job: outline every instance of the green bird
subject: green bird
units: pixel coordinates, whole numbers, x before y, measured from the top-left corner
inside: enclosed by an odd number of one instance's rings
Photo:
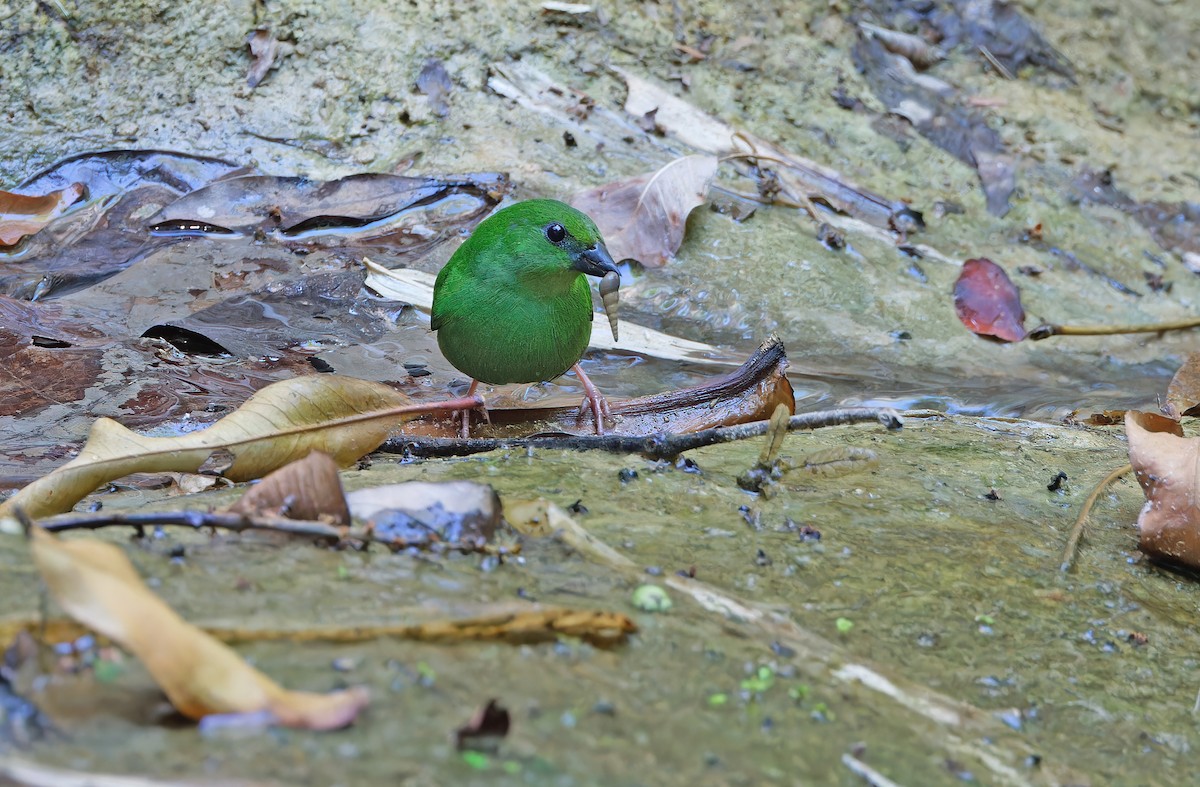
[[[539,199],[517,203],[496,212],[480,224],[440,271],[434,287],[431,325],[443,354],[453,366],[473,379],[467,396],[473,396],[479,383],[502,384],[548,381],[574,370],[586,393],[579,417],[591,408],[597,434],[603,434],[608,405],[578,364],[589,343],[593,313],[591,291],[585,275],[604,277],[601,290],[616,338],[615,305],[619,273],[594,222],[587,215],[557,200]],[[469,434],[469,412],[462,412],[462,436]]]

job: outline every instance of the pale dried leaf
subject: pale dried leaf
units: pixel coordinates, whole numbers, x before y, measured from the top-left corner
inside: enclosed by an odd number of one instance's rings
[[[625,106],[625,111],[637,119],[656,109],[655,119],[658,124],[667,129],[686,144],[700,150],[716,153],[726,153],[734,150],[734,131],[731,127],[707,114],[693,105],[673,95],[657,85],[621,68],[612,69],[625,80],[628,90]]]
[[[568,201],[595,221],[614,260],[635,259],[647,266],[658,267],[672,260],[683,241],[687,218],[691,211],[706,201],[709,187],[718,166],[718,157],[710,155],[689,155],[672,161],[656,171],[574,194]]]
[[[215,452],[230,451],[235,459],[223,475],[234,481],[256,479],[317,449],[327,451],[339,465],[348,465],[376,448],[405,419],[430,408],[412,404],[408,396],[380,383],[335,375],[313,375],[277,382],[260,390],[235,411],[208,428],[176,437],[144,437],[108,418],[97,419],[87,441],[75,459],[25,487],[0,506],[0,529],[12,529],[12,509],[20,505],[32,519],[65,511],[101,484],[137,472],[196,472]]]
[[[736,357],[718,347],[677,337],[622,320],[619,323],[621,351],[670,360],[681,360],[708,365],[737,366],[741,363]],[[391,270],[364,257],[363,262],[367,270],[366,286],[386,298],[413,305],[428,312],[432,305],[435,276],[415,269],[401,269]],[[594,319],[589,347],[607,350],[616,349],[618,345],[612,338],[607,321]]]
[[[279,49],[279,41],[267,30],[256,30],[248,36],[246,40],[249,47],[252,60],[247,76],[247,83],[250,88],[256,87],[265,77],[275,62]]]
[[[363,687],[324,695],[287,691],[248,665],[236,652],[187,622],[147,589],[124,553],[114,545],[92,539],[61,540],[36,527],[30,532],[32,557],[53,597],[70,616],[136,655],[176,709],[193,720],[214,714],[241,714],[267,712],[278,725],[315,729],[333,729],[349,725],[369,700]]]

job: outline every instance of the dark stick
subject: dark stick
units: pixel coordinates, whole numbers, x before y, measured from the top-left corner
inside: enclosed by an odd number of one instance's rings
[[[259,530],[283,533],[294,536],[320,539],[334,544],[359,543],[379,543],[396,550],[414,547],[426,549],[435,547],[469,552],[486,551],[486,545],[469,542],[442,542],[432,532],[429,539],[410,541],[376,535],[369,529],[356,529],[342,528],[317,521],[295,520],[271,516],[261,516],[185,510],[156,512],[65,514],[44,518],[34,523],[49,532],[85,529],[92,530],[115,526],[142,528],[148,526],[180,526],[194,529],[217,528],[239,533],[251,530]]]
[[[558,450],[597,450],[615,453],[639,453],[654,459],[670,459],[686,451],[705,446],[751,438],[765,434],[769,427],[769,421],[764,420],[734,426],[718,427],[685,434],[660,433],[640,436],[616,435],[561,435],[520,438],[437,438],[421,439],[391,438],[377,450],[388,453],[396,453],[415,458],[463,456],[500,449],[531,448]],[[891,430],[901,428],[902,422],[897,411],[890,408],[842,408],[792,416],[788,422],[788,430],[811,429],[843,424],[876,421]]]

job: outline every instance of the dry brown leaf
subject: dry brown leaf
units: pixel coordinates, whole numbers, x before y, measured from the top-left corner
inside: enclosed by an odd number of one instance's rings
[[[614,260],[634,259],[649,267],[657,267],[670,262],[683,241],[687,218],[691,211],[704,203],[718,164],[717,156],[696,154],[682,157],[668,163],[657,171],[574,194],[568,202],[589,215],[596,223]]]
[[[786,374],[788,363],[782,341],[773,335],[740,367],[724,377],[708,380],[691,387],[632,399],[609,401],[612,417],[609,435],[646,436],[662,433],[680,434],[768,419],[780,403],[793,413],[795,408],[795,395]],[[540,433],[582,434],[590,432],[586,420],[581,420],[578,406],[573,401],[570,407],[548,407],[503,406],[505,394],[489,395],[488,423],[473,425],[474,437],[509,438]],[[450,418],[436,417],[414,419],[406,424],[406,436],[451,437],[458,433]]]
[[[235,482],[257,478],[319,449],[329,453],[339,465],[348,465],[378,447],[403,421],[419,413],[454,407],[470,407],[470,402],[413,404],[408,396],[380,383],[335,375],[310,375],[274,383],[258,391],[238,409],[206,429],[175,437],[144,437],[107,418],[97,420],[77,458],[21,489],[17,494],[0,505],[0,530],[17,531],[11,510],[19,505],[32,519],[68,510],[102,483],[136,472],[195,472],[216,453],[229,452],[233,463],[222,474]]]
[[[279,51],[279,42],[268,30],[260,29],[248,35],[246,41],[249,47],[252,60],[247,76],[247,83],[250,88],[255,88],[265,77],[275,62]]]
[[[1191,353],[1174,375],[1167,389],[1165,411],[1169,417],[1177,420],[1184,416],[1197,415],[1200,410],[1200,364],[1200,353]]]
[[[313,521],[319,520],[344,527],[350,525],[350,514],[338,471],[338,465],[327,453],[315,450],[304,458],[293,462],[267,475],[257,484],[253,486],[237,501],[226,509],[230,513],[239,513],[253,516],[263,514]]]
[[[987,258],[966,259],[956,281],[953,294],[956,313],[963,325],[978,335],[995,338],[1007,342],[1022,341],[1027,335],[1024,325],[1025,315],[1021,301],[1019,289],[1013,284],[1002,267]]]
[[[1130,460],[1147,501],[1137,519],[1140,532],[1139,548],[1154,560],[1200,570],[1200,507],[1197,503],[1200,492],[1200,438],[1184,438],[1178,421],[1152,413],[1128,411],[1125,420]]]
[[[36,527],[30,532],[32,557],[53,597],[69,615],[137,656],[177,710],[195,720],[209,715],[269,712],[274,722],[283,726],[316,729],[334,729],[349,725],[368,702],[368,693],[360,687],[323,695],[288,691],[248,665],[237,653],[187,622],[145,587],[125,554],[114,545],[92,539],[61,540]]]
[[[4,191],[0,191],[0,247],[14,245],[25,237],[36,233],[45,225],[64,212],[81,198],[86,190],[82,183],[72,183],[59,190],[40,196],[31,196]]]

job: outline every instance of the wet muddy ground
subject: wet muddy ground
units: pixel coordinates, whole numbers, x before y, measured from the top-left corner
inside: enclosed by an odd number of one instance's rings
[[[349,488],[405,479],[471,478],[492,484],[506,500],[542,495],[564,506],[583,500],[582,525],[659,581],[682,570],[775,616],[759,622],[727,618],[678,595],[668,614],[635,613],[628,599],[639,579],[553,542],[529,541],[524,561],[497,566],[478,558],[342,553],[176,534],[142,544],[110,532],[171,604],[196,623],[264,630],[380,620],[520,598],[634,614],[642,630],[627,647],[607,652],[568,639],[552,646],[250,643],[239,650],[285,685],[320,690],[362,682],[374,691],[374,705],[352,730],[330,734],[223,730],[210,736],[160,722],[161,702],[141,668],[128,659],[109,679],[58,677],[31,694],[68,734],[2,757],[60,768],[202,782],[349,783],[863,783],[841,760],[848,752],[900,783],[1186,783],[1195,739],[1195,582],[1147,565],[1135,551],[1140,491],[1127,479],[1102,496],[1073,574],[1057,572],[1068,530],[1090,486],[1126,459],[1122,430],[1063,425],[1069,411],[1155,406],[1173,371],[1197,343],[1190,333],[994,344],[967,333],[955,317],[949,294],[962,259],[987,256],[1002,264],[1022,289],[1029,322],[1140,322],[1188,315],[1200,294],[1189,268],[1196,228],[1181,221],[1166,245],[1120,200],[1080,199],[1081,172],[1111,169],[1116,186],[1139,202],[1200,202],[1200,101],[1194,88],[1200,21],[1185,1],[1017,6],[1073,68],[1023,67],[1009,80],[967,43],[930,72],[976,102],[1014,162],[1016,187],[1004,217],[990,212],[975,169],[918,133],[895,133],[887,104],[856,65],[856,20],[920,25],[898,5],[617,3],[574,15],[521,5],[263,3],[233,11],[199,3],[78,5],[68,2],[0,8],[0,81],[23,89],[4,91],[0,183],[14,185],[66,155],[107,148],[160,148],[219,157],[276,174],[325,178],[410,165],[409,174],[508,171],[517,197],[558,196],[654,168],[686,150],[670,136],[598,137],[499,95],[487,85],[495,64],[533,68],[619,114],[626,92],[615,66],[665,85],[696,107],[924,212],[927,228],[912,239],[936,252],[917,259],[880,234],[848,231],[849,249],[834,252],[816,239],[816,224],[794,208],[761,207],[745,222],[705,209],[693,213],[678,260],[623,287],[623,317],[744,356],[772,331],[785,339],[801,408],[876,402],[965,414],[910,416],[899,434],[857,425],[789,437],[782,453],[796,458],[828,446],[872,447],[880,462],[842,476],[791,475],[770,501],[740,490],[734,480],[757,456],[760,444],[718,446],[691,453],[702,475],[633,457],[550,452],[399,464],[385,458],[344,477]],[[611,354],[594,359],[596,384],[616,395],[638,395],[700,379],[713,369]],[[450,736],[490,696],[513,711],[513,733],[485,763],[463,760]],[[0,542],[0,610],[13,619],[36,615],[39,600],[23,541]],[[279,64],[251,91],[244,38],[261,25],[283,43]],[[414,84],[430,57],[450,74],[446,116]],[[106,509],[184,505],[135,491],[102,496]],[[903,687],[899,698],[847,668],[864,664]],[[720,185],[753,193],[755,183],[722,170]],[[432,385],[449,385],[454,373],[431,358]],[[199,494],[188,506],[225,503],[228,493]],[[1045,487],[1060,470],[1070,479],[1060,492]],[[840,92],[864,106],[845,110],[831,97]],[[959,702],[953,719],[929,709]],[[1,418],[6,442],[22,432]]]

